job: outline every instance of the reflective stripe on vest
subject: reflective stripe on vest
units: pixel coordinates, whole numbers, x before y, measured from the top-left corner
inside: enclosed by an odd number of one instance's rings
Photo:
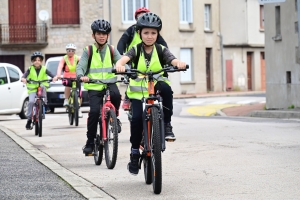
[[[143,76],[138,74],[138,78],[136,79],[130,79],[129,86],[126,92],[127,96],[131,99],[142,99],[144,95],[144,97],[148,97],[149,96],[148,91],[148,80],[144,77]],[[137,68],[139,71],[146,72],[152,71],[154,72],[158,71],[163,68],[160,64],[159,58],[155,46],[154,46],[150,62],[150,63],[147,69],[146,64],[144,53],[141,53],[140,56]],[[165,77],[162,76],[163,72],[162,73],[154,75],[155,80],[154,83],[155,84],[159,81],[163,81],[170,85],[170,81]],[[134,48],[137,49],[137,45],[134,46]]]
[[[88,83],[84,83],[84,88],[87,90],[95,90],[100,91],[106,88],[106,85],[107,84],[110,83],[115,83],[117,79],[117,76],[113,73],[111,73],[113,64],[111,62],[111,53],[109,48],[108,45],[105,45],[106,51],[105,49],[105,54],[103,62],[101,59],[100,52],[97,51],[97,47],[93,44],[92,47],[93,51],[93,55],[91,61],[89,72],[87,75],[89,78],[94,79],[100,80],[105,83],[107,83],[105,84],[98,84]]]
[[[30,66],[30,72],[26,79],[30,80],[28,79],[35,81],[47,80],[48,78],[47,74],[46,73],[46,67],[44,66],[41,67],[38,77],[34,66]],[[27,86],[28,94],[35,92],[37,92],[38,84],[31,83],[27,83],[26,86]],[[43,85],[47,88],[49,88],[49,83],[45,82],[43,82],[42,85]]]

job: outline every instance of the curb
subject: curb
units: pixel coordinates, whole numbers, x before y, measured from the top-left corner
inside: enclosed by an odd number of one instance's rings
[[[265,94],[265,91],[254,91],[252,92],[232,92],[214,93],[208,93],[198,94],[196,93],[190,94],[174,95],[173,98],[176,99],[194,98],[199,98],[216,97],[226,97],[239,96],[250,95],[261,94]]]
[[[58,163],[53,160],[53,159],[43,152],[34,147],[33,146],[33,145],[10,130],[5,127],[0,125],[0,130],[1,130],[8,136],[13,140],[22,148],[34,158],[64,180],[65,181],[75,190],[80,194],[86,198],[88,199],[92,199],[113,200],[113,198],[93,184],[77,175],[71,171],[65,168]]]
[[[266,110],[262,111],[256,110],[258,111],[253,111],[246,115],[249,117],[267,118],[275,118],[292,119],[300,119],[300,112],[299,110],[297,111],[278,110]]]

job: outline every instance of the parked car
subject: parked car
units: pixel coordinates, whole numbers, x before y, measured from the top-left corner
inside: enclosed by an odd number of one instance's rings
[[[21,70],[16,66],[12,64],[6,63],[0,63],[0,92],[1,96],[0,111],[0,115],[4,115],[17,114],[19,115],[21,119],[27,119],[26,114],[28,107],[28,100],[29,102],[28,96],[27,89],[26,85],[22,82],[21,83],[21,78],[23,74]]]
[[[63,103],[65,98],[64,96],[64,92],[65,86],[62,85],[62,81],[60,80],[59,80],[54,83],[52,82],[50,83],[50,87],[47,92],[48,106],[50,108],[51,112],[54,112],[55,108],[58,107],[63,107]],[[47,60],[45,65],[46,67],[52,74],[56,75],[58,66],[60,61],[62,58],[62,56],[57,56],[59,57],[52,57],[48,59]],[[83,88],[83,84],[81,88],[82,92],[82,97],[83,97],[82,101],[83,101],[81,106],[89,106],[88,94],[86,90]],[[63,76],[63,71],[62,74]]]

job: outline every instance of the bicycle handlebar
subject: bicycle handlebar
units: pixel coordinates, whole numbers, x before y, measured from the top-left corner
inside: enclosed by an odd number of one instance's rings
[[[118,80],[114,82],[107,83],[102,81],[98,79],[89,79],[89,81],[84,83],[88,83],[103,84],[111,84],[119,82],[123,82],[124,81],[123,77],[121,80]]]
[[[43,80],[37,81],[29,79],[27,81],[27,79],[25,80],[29,83],[33,83],[38,84],[45,82],[52,82],[52,79]]]
[[[112,69],[112,73],[119,74],[134,74],[139,73],[145,75],[153,75],[158,74],[162,72],[170,72],[183,71],[187,71],[185,70],[189,69],[189,64],[188,66],[187,64],[185,69],[179,69],[175,66],[167,66],[156,72],[151,71],[147,72],[143,72],[139,70],[135,69],[125,69],[125,72],[117,72],[116,69]]]

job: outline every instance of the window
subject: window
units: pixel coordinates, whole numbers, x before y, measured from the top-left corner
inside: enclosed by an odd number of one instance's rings
[[[211,6],[212,5],[206,4],[204,8],[204,30],[211,30]]]
[[[17,70],[10,67],[7,67],[10,80],[11,84],[12,82],[16,82],[19,81],[19,72]]]
[[[134,12],[135,14],[136,9],[141,8],[139,7],[144,7],[148,8],[148,0],[122,0],[122,22],[125,23],[135,23]]]
[[[52,24],[56,25],[69,24],[78,24],[80,23],[79,12],[79,0],[52,0]]]
[[[192,23],[193,21],[192,4],[192,0],[180,0],[180,22],[183,23]]]
[[[264,29],[264,6],[262,5],[260,5],[260,29]]]
[[[180,71],[181,75],[181,79],[180,77],[181,82],[186,82],[193,81],[192,76],[192,49],[190,48],[184,48],[180,49],[180,60],[185,62],[189,65],[189,69],[187,71],[181,72]]]
[[[4,67],[0,67],[0,85],[3,85],[8,83],[6,71]]]

